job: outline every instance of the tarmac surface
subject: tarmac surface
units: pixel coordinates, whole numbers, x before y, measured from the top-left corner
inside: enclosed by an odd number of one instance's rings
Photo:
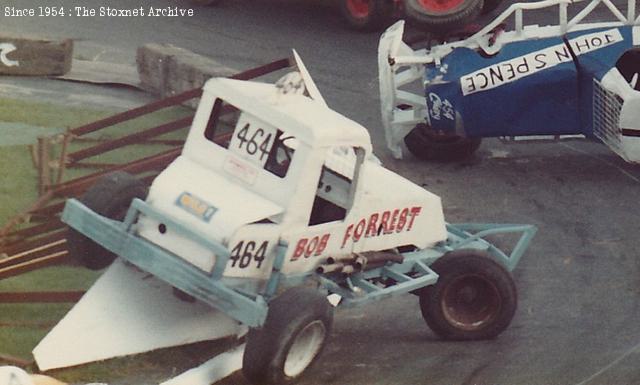
[[[627,164],[604,146],[590,141],[510,145],[487,139],[473,159],[460,163],[423,163],[409,156],[403,161],[392,160],[384,146],[379,109],[376,58],[378,34],[358,34],[343,28],[336,12],[319,2],[228,0],[213,8],[196,7],[194,18],[141,19],[76,17],[64,18],[0,18],[2,30],[76,39],[76,58],[133,65],[136,47],[145,43],[169,43],[210,56],[232,68],[245,69],[289,55],[291,47],[297,49],[330,106],[370,129],[375,149],[385,165],[442,197],[449,222],[473,222],[533,223],[540,228],[537,236],[514,273],[519,292],[519,308],[511,325],[497,340],[474,342],[447,342],[439,340],[422,321],[416,296],[397,297],[365,308],[338,312],[332,339],[321,359],[300,384],[405,385],[421,384],[508,385],[545,384],[589,385],[640,384],[640,322],[640,236],[638,193],[640,186],[640,166]],[[46,94],[54,86],[61,95],[68,91],[61,81],[0,78],[0,94],[8,83],[20,88],[25,84]],[[188,7],[188,3],[165,0],[108,1],[89,0],[82,5],[128,8],[143,5]],[[38,2],[27,0],[6,0],[4,5],[39,6]],[[102,89],[74,84],[75,93],[95,93]],[[130,103],[143,102],[145,96],[134,92]],[[60,5],[75,6],[75,1],[58,0]],[[542,14],[541,21],[556,21],[548,14]],[[240,383],[238,375],[224,383]]]

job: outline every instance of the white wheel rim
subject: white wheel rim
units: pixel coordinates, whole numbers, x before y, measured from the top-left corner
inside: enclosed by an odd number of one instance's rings
[[[319,352],[326,337],[326,328],[323,322],[319,320],[315,320],[304,327],[296,336],[287,354],[284,365],[284,374],[288,377],[292,378],[301,374],[312,362]]]

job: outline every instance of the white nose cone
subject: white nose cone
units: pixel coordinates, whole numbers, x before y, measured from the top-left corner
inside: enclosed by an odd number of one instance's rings
[[[72,366],[127,355],[151,351],[156,349],[237,335],[244,331],[244,326],[220,312],[198,302],[190,303],[179,300],[173,294],[170,286],[146,273],[134,269],[126,265],[118,259],[98,280],[76,305],[51,331],[32,352],[40,370],[46,370]]]

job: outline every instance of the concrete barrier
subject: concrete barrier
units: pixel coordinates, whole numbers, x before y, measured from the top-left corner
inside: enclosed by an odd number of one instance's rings
[[[71,68],[73,43],[71,39],[55,40],[33,38],[15,37],[0,35],[0,75],[18,75],[47,76],[62,75],[68,72]]]
[[[201,87],[211,77],[229,76],[239,72],[223,65],[212,59],[182,48],[167,44],[148,44],[138,48],[137,53],[137,65],[142,89],[154,93],[162,97],[167,97],[195,88]],[[191,100],[187,104],[192,107],[197,106],[198,100]]]

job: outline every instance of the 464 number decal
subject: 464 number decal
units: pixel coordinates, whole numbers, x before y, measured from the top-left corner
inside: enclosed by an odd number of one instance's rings
[[[277,129],[254,119],[252,117],[243,115],[237,123],[229,146],[229,150],[236,153],[244,158],[262,166],[266,164],[277,134]]]
[[[252,156],[257,156],[260,162],[266,161],[266,156],[268,156],[271,146],[271,139],[273,135],[270,133],[266,134],[264,129],[258,128],[250,134],[250,125],[247,124],[235,134],[239,142],[238,148],[242,148],[246,142],[245,151]],[[260,154],[256,154],[259,150]]]
[[[243,269],[248,267],[255,261],[257,269],[260,269],[264,260],[268,245],[268,241],[264,241],[258,246],[256,242],[252,241],[240,241],[231,251],[230,259],[232,262],[230,267],[238,267]]]

